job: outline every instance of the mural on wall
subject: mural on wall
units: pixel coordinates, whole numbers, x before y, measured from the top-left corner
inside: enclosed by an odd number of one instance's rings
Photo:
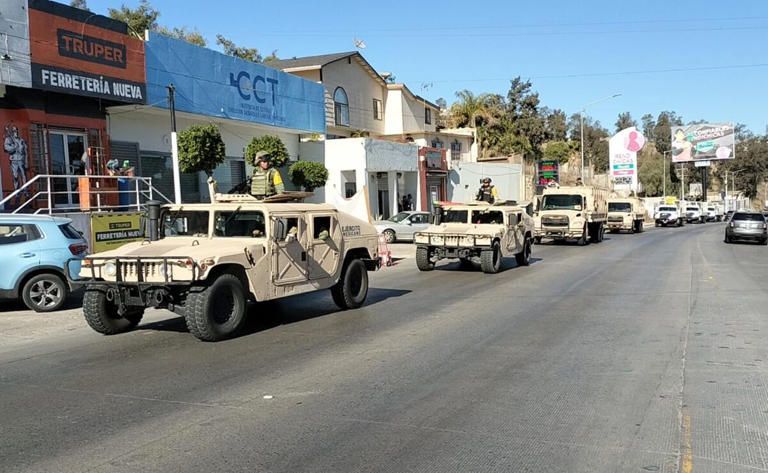
[[[4,126],[3,145],[3,150],[7,155],[9,161],[14,192],[24,186],[27,182],[27,175],[29,167],[29,149],[27,141],[20,135],[18,126],[13,123],[9,123]],[[29,197],[29,189],[25,189],[23,193],[25,197]],[[21,196],[17,196],[16,201],[18,205]],[[2,179],[0,175],[0,183]]]

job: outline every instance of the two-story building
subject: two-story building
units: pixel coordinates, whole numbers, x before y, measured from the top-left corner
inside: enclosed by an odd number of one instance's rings
[[[438,129],[437,120],[440,110],[438,106],[413,92],[403,84],[388,83],[358,51],[298,58],[271,62],[270,66],[300,77],[321,83],[324,89],[326,130],[325,143],[325,162],[330,174],[329,183],[326,187],[324,201],[334,203],[339,197],[347,198],[364,189],[368,193],[369,211],[372,216],[390,216],[398,211],[403,196],[411,195],[418,208],[425,207],[427,200],[422,181],[427,175],[419,171],[419,148],[430,147],[445,151],[446,161],[472,161],[474,130],[456,130],[446,133]],[[343,143],[338,139],[363,137],[368,139],[352,144]],[[350,150],[363,150],[364,154],[355,158],[349,157]],[[384,142],[399,142],[405,146],[394,147]],[[432,181],[429,189],[434,189],[435,176],[430,174]]]

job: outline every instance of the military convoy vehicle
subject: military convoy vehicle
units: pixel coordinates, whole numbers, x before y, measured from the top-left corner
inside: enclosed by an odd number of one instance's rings
[[[138,324],[147,307],[165,308],[182,315],[190,332],[200,340],[215,341],[235,335],[244,324],[247,301],[259,302],[330,288],[334,302],[342,309],[353,309],[362,306],[368,292],[368,272],[380,267],[377,231],[369,223],[340,212],[330,205],[275,202],[278,198],[270,198],[260,201],[249,195],[223,195],[213,193],[212,204],[155,205],[149,208],[150,239],[129,243],[117,249],[86,257],[82,265],[78,281],[86,283],[83,304],[84,318],[95,331],[109,335],[131,330]]]
[[[645,217],[645,208],[641,201],[635,197],[613,197],[608,199],[608,208],[607,227],[609,231],[614,232],[627,231],[630,233],[639,233],[643,231],[643,224]]]
[[[515,203],[500,202],[495,204],[484,202],[439,206],[436,210],[434,223],[425,230],[415,234],[414,239],[416,246],[416,261],[418,269],[422,271],[433,270],[437,261],[448,258],[459,258],[461,269],[471,269],[478,264],[484,273],[497,273],[501,268],[502,258],[514,255],[519,266],[526,266],[530,264],[530,260],[534,227],[531,216],[533,209],[532,205],[522,206]]]
[[[687,223],[698,223],[702,224],[706,222],[706,210],[697,202],[688,202],[684,204],[685,206],[685,219]]]
[[[654,214],[655,227],[673,225],[679,227],[683,226],[686,218],[680,208],[672,204],[661,204],[656,210]]]
[[[564,241],[570,239],[576,239],[579,245],[585,245],[591,242],[598,243],[603,241],[608,210],[607,208],[608,190],[592,186],[570,186],[566,187],[548,187],[544,189],[537,215],[535,233],[536,243],[540,243],[543,238],[549,238],[555,241]]]

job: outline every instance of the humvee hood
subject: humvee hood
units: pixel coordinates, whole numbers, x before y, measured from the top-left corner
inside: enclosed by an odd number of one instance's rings
[[[220,254],[222,249],[226,244],[221,239],[211,240],[205,237],[169,237],[156,241],[146,241],[128,243],[114,250],[99,253],[94,255],[100,257],[144,257],[148,258],[157,257],[190,257],[194,259],[210,257],[215,254]],[[254,239],[252,243],[257,244],[262,241]],[[242,243],[237,245],[242,248]]]
[[[500,224],[473,224],[451,223],[436,225],[432,225],[420,233],[439,234],[447,234],[454,235],[458,234],[479,235],[495,234],[499,233],[500,228]]]

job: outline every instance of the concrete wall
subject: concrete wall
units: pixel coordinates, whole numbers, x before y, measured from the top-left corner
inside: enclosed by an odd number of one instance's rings
[[[402,90],[387,90],[387,105],[385,109],[385,133],[388,135],[402,135],[404,131],[403,124],[403,113],[404,111],[402,94]]]
[[[430,125],[425,123],[425,103],[416,99],[407,93],[402,93],[402,111],[403,133],[432,132],[436,132],[436,122],[439,112],[438,110],[432,110],[432,117]]]
[[[455,202],[466,202],[474,200],[482,178],[490,177],[499,194],[499,198],[503,200],[514,200],[521,202],[525,199],[523,167],[519,164],[497,163],[465,163],[461,162],[449,172],[448,199]]]
[[[382,110],[386,110],[386,88],[367,71],[363,67],[355,58],[351,58],[351,64],[345,59],[331,63],[323,68],[323,84],[325,89],[327,133],[348,136],[351,130],[364,130],[374,134],[383,134],[385,129],[384,120],[375,120],[373,113],[373,99],[375,98],[382,101]],[[337,87],[342,87],[346,92],[349,103],[349,127],[340,127],[335,125],[335,116],[333,95]]]

